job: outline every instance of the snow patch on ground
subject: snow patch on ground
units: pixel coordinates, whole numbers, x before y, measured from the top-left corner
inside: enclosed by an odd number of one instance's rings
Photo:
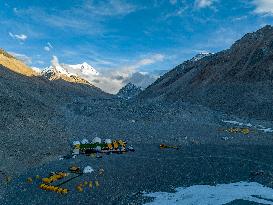
[[[220,205],[232,202],[236,200],[242,200],[264,204],[273,204],[273,189],[264,186],[258,183],[254,182],[237,182],[239,183],[224,184],[220,184],[215,186],[203,185],[196,185],[188,187],[183,187],[177,188],[175,193],[160,192],[152,193],[144,193],[144,196],[154,198],[154,201],[145,205],[173,205],[177,204],[190,205]]]
[[[226,123],[242,126],[246,126],[251,127],[253,126],[249,123],[245,124],[246,123],[241,123],[237,121],[227,120],[221,120]]]
[[[272,133],[273,131],[273,129],[271,128],[264,128],[260,129],[257,130],[260,130],[266,133]]]
[[[222,122],[223,122],[236,125],[250,127],[256,128],[257,130],[262,131],[266,133],[271,133],[273,132],[273,128],[265,128],[265,127],[261,125],[255,126],[257,125],[253,125],[250,123],[242,123],[237,121],[229,120],[222,120]]]

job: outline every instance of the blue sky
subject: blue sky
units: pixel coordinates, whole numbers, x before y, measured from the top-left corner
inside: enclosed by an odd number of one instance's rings
[[[202,51],[216,52],[227,48],[236,40],[242,37],[245,33],[254,31],[267,24],[273,24],[273,0],[267,0],[57,0],[29,0],[25,1],[19,0],[0,0],[0,47],[24,59],[29,65],[43,68],[49,65],[53,55],[57,56],[62,63],[75,64],[86,61],[97,69],[120,69],[129,68],[141,71],[150,72],[169,69]]]

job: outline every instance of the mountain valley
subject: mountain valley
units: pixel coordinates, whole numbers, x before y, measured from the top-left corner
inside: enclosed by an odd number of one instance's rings
[[[272,186],[270,179],[273,169],[271,165],[272,148],[273,108],[273,27],[266,26],[256,32],[247,34],[228,49],[215,54],[209,53],[200,54],[190,60],[184,62],[160,77],[144,90],[130,82],[115,95],[106,93],[78,73],[84,73],[96,76],[100,73],[88,64],[66,65],[54,64],[42,72],[37,72],[3,50],[0,53],[0,135],[0,163],[1,171],[6,173],[14,179],[11,184],[0,187],[0,204],[25,204],[30,200],[28,204],[49,203],[52,199],[58,204],[76,203],[87,204],[94,199],[96,204],[132,204],[141,204],[152,201],[142,196],[141,191],[173,191],[174,187],[198,184],[206,184],[229,183],[234,181],[249,180],[253,171],[264,170],[264,174],[253,179],[267,186]],[[25,183],[27,176],[44,175],[50,171],[66,169],[75,164],[82,166],[90,164],[96,169],[105,168],[105,177],[95,176],[101,181],[101,187],[93,192],[73,193],[65,198],[56,196],[48,192],[44,192]],[[125,139],[137,149],[134,153],[104,156],[100,158],[81,157],[58,160],[71,152],[72,142],[84,139],[91,140],[96,137],[114,139]],[[229,131],[237,124],[228,122],[238,122],[241,128],[246,128],[250,130],[247,134]],[[163,150],[159,148],[160,144],[177,145],[179,150]],[[267,128],[268,132],[258,129],[259,126]],[[69,188],[73,190],[76,185],[72,183]]]

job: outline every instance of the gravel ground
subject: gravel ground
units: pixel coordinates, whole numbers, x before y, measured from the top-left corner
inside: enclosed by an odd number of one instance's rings
[[[141,192],[154,192],[163,191],[172,192],[176,187],[196,185],[197,184],[206,184],[213,185],[221,183],[226,183],[244,181],[255,181],[270,187],[273,187],[273,172],[272,157],[273,151],[272,146],[260,145],[186,145],[181,146],[179,150],[159,150],[159,144],[135,144],[136,152],[119,155],[115,154],[110,155],[106,155],[99,159],[85,156],[80,156],[75,159],[56,161],[50,163],[31,170],[15,179],[6,187],[6,193],[1,196],[0,204],[62,204],[142,204],[153,199],[143,197]],[[68,183],[64,186],[71,190],[69,194],[65,196],[61,196],[55,193],[43,191],[38,188],[39,180],[34,181],[32,184],[27,183],[26,179],[35,175],[46,176],[52,171],[65,171],[73,164],[83,167],[90,164],[96,171],[91,174],[87,174]],[[76,191],[75,186],[86,181],[94,181],[99,180],[100,186],[91,189],[86,188],[82,193]],[[251,171],[265,171],[262,176],[251,177]],[[104,176],[99,176],[98,171],[102,167],[105,171]],[[250,204],[243,201],[238,200],[230,204]]]
[[[62,131],[60,136],[58,131],[50,134],[52,138],[56,137],[64,143],[48,143],[48,135],[41,135],[35,141],[29,134],[29,142],[27,147],[13,146],[13,150],[0,152],[0,168],[13,177],[12,182],[7,185],[2,183],[0,187],[0,204],[31,204],[142,204],[153,199],[143,197],[142,192],[174,191],[175,187],[188,186],[199,184],[214,184],[235,182],[249,180],[251,171],[263,170],[265,175],[250,179],[269,186],[273,186],[273,168],[270,164],[272,160],[272,133],[252,132],[248,135],[227,133],[222,129],[234,126],[222,122],[222,120],[236,120],[240,122],[264,125],[266,127],[273,127],[272,122],[265,122],[261,121],[235,118],[203,107],[186,104],[162,106],[158,104],[134,104],[129,101],[111,100],[98,100],[87,98],[77,98],[68,104],[61,105],[59,112],[63,114],[51,119],[51,123]],[[69,152],[69,144],[74,140],[80,140],[84,138],[91,140],[97,136],[103,138],[123,138],[135,146],[136,152],[119,155],[107,155],[100,159],[83,156],[73,159],[58,161],[58,155]],[[85,175],[64,185],[72,191],[66,196],[61,196],[55,193],[43,191],[38,188],[40,181],[36,180],[31,184],[27,183],[25,179],[39,175],[44,177],[53,171],[66,171],[73,164],[83,167],[90,165],[95,169],[95,173]],[[75,188],[80,182],[99,180],[100,186],[91,190],[86,188],[83,193],[77,192]],[[181,146],[181,150],[159,150],[159,143],[176,144]],[[20,148],[26,150],[30,148],[34,151],[26,155],[19,153]],[[104,176],[97,176],[98,171],[102,167],[105,171]],[[245,201],[237,201],[232,204],[245,204]],[[39,154],[41,151],[45,156]]]

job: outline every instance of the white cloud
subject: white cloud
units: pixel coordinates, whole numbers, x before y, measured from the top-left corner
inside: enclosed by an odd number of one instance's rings
[[[111,16],[126,15],[135,11],[137,8],[135,5],[127,3],[126,1],[122,0],[106,0],[98,1],[97,3],[93,3],[95,2],[91,0],[86,2],[85,7],[86,10],[93,13],[94,14],[102,16]]]
[[[109,93],[116,93],[125,85],[129,82],[131,82],[141,87],[146,87],[150,84],[156,79],[155,76],[150,75],[145,73],[145,74],[138,71],[138,69],[142,67],[160,62],[164,60],[165,56],[161,54],[154,54],[139,60],[132,64],[118,68],[106,69],[98,69],[97,75],[93,74],[96,72],[90,72],[90,75],[86,75],[86,73],[83,73],[81,68],[77,73],[77,75],[87,80],[94,85]],[[66,64],[59,64],[57,56],[53,56],[53,58],[51,62],[52,66],[58,67],[58,69],[64,70],[71,73],[71,66]]]
[[[133,64],[127,67],[129,68],[133,70],[134,70],[143,66],[144,66],[156,63],[156,62],[160,62],[164,60],[165,56],[161,54],[153,54],[155,55],[151,55],[151,56],[140,60]]]
[[[145,72],[136,72],[134,73],[128,78],[123,81],[124,84],[130,83],[129,82],[134,84],[139,87],[145,88],[149,86],[151,84],[156,80],[158,76],[155,76]]]
[[[41,60],[37,60],[35,63],[42,65],[46,63],[45,62]]]
[[[52,49],[53,49],[53,47],[51,43],[49,42],[48,41],[46,46],[44,46],[44,50],[48,52]]]
[[[144,66],[145,66],[157,63],[163,61],[165,57],[163,54],[154,54],[152,55],[147,57],[139,60],[132,64],[121,68],[108,70],[107,71],[103,70],[101,71],[99,76],[95,77],[91,82],[96,86],[107,92],[112,93],[116,93],[125,85],[129,82],[131,82],[141,87],[146,87],[155,80],[155,77],[151,76],[147,74],[145,75],[138,72],[138,69]]]
[[[27,56],[27,55],[14,52],[7,52],[10,53],[12,55],[16,58],[20,60],[29,65],[32,64],[32,60],[31,57]]]
[[[246,19],[249,17],[246,15],[241,16],[235,17],[231,20],[234,21],[241,21]]]
[[[186,5],[184,6],[179,8],[175,11],[170,13],[167,13],[163,18],[163,19],[167,19],[171,17],[182,17],[189,8],[190,7]]]
[[[105,32],[107,29],[103,22],[106,19],[112,17],[112,18],[125,16],[139,9],[137,6],[124,0],[102,0],[98,1],[90,0],[86,0],[80,5],[76,7],[72,7],[68,9],[60,10],[56,12],[52,9],[44,9],[40,7],[30,7],[26,9],[17,9],[16,15],[21,16],[26,16],[32,18],[32,20],[44,25],[51,27],[58,28],[63,30],[66,29],[70,32],[74,32],[95,35],[99,35]]]
[[[47,42],[48,47],[52,49],[53,47],[51,43],[49,42]]]
[[[209,7],[213,4],[213,0],[195,0],[195,6],[198,8],[204,8]]]
[[[41,69],[37,67],[31,67],[32,69],[33,70],[38,73],[41,73]]]
[[[175,5],[177,2],[177,0],[169,0],[169,2],[173,5]]]
[[[44,50],[49,52],[50,50],[50,49],[47,45],[46,47],[45,45]]]
[[[60,66],[59,61],[57,57],[58,56],[53,56],[51,61],[51,65],[55,67],[56,67]]]
[[[89,80],[95,86],[100,88],[106,92],[114,94],[118,92],[125,85],[130,82],[140,87],[145,88],[156,80],[156,77],[152,75],[148,74],[143,74],[140,72],[136,71],[132,71],[124,69],[122,70],[115,70],[101,71],[99,76],[90,76],[90,77],[86,79]]]
[[[208,50],[212,51],[213,50],[212,48],[216,49],[215,48],[219,49],[219,46],[220,44],[222,49],[226,49],[230,47],[234,42],[242,37],[242,34],[247,33],[251,31],[248,27],[241,27],[241,29],[240,30],[236,30],[229,27],[220,27],[220,28],[214,31],[208,35],[207,40],[200,43],[197,43],[195,46],[204,50],[208,49]]]
[[[273,15],[273,1],[271,0],[254,0],[253,3],[256,7],[254,12],[258,14],[262,14]]]
[[[25,41],[28,37],[24,34],[19,34],[21,35],[15,34],[14,34],[11,32],[9,32],[9,36],[13,38],[21,41]]]

